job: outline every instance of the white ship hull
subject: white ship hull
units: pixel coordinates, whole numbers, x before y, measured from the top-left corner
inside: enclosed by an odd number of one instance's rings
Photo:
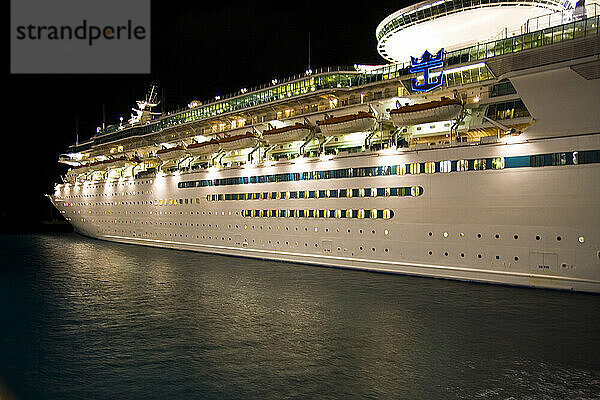
[[[56,185],[51,200],[78,233],[111,241],[229,255],[471,281],[600,293],[600,94],[598,17],[587,17],[584,31],[577,20],[554,30],[552,42],[541,41],[527,49],[521,40],[502,39],[489,45],[502,53],[473,51],[466,60],[449,56],[444,85],[425,95],[428,101],[459,95],[465,111],[452,131],[448,120],[458,108],[441,108],[415,120],[388,121],[402,91],[412,103],[424,98],[402,90],[411,76],[396,64],[369,71],[324,72],[244,94],[255,99],[247,104],[234,97],[217,102],[232,106],[211,117],[213,104],[204,106],[208,116],[188,110],[161,117],[153,126],[151,143],[187,144],[200,132],[215,140],[218,133],[223,153],[206,168],[175,161],[186,153],[170,156],[161,170],[151,169],[139,179],[94,174],[84,182]],[[318,126],[325,137],[368,131],[372,134],[329,138],[325,150],[319,137],[301,146],[282,145],[278,160],[256,136],[236,135],[242,115],[245,128],[264,132],[275,118],[288,125]],[[129,135],[121,130],[110,144],[111,133],[100,135],[83,146],[75,146],[77,159],[91,164],[109,154],[111,147],[122,143],[125,155],[139,152],[135,126]],[[423,122],[422,118],[445,121],[400,130],[393,127]],[[314,85],[314,94],[294,92],[301,83]],[[379,119],[358,116],[368,107]],[[251,152],[227,151],[253,147]],[[532,39],[534,32],[521,35]],[[462,83],[463,72],[470,79]],[[413,146],[398,149],[394,145]]]
[[[245,184],[199,188],[178,188],[178,182],[206,179],[206,174],[195,173],[151,179],[131,180],[106,189],[104,184],[71,186],[56,192],[52,200],[78,232],[92,237],[114,241],[221,254],[483,282],[594,292],[600,292],[600,231],[600,193],[598,189],[599,163],[590,164],[407,175],[392,175],[293,182]],[[541,143],[479,145],[474,151],[471,146],[404,153],[382,157],[341,157],[327,161],[326,169],[345,168],[352,166],[391,165],[461,157],[468,152],[473,157],[505,157],[573,150],[575,145],[581,151],[600,148],[600,134],[581,138],[554,139]],[[233,193],[375,187],[423,187],[422,196],[247,200],[208,201],[206,195]],[[242,217],[243,209],[276,209],[392,209],[395,215],[392,219]],[[299,169],[283,165],[254,170],[252,174],[291,172]],[[241,176],[238,169],[218,172],[213,178]],[[106,194],[119,205],[89,202],[91,198],[106,199]],[[316,161],[308,170],[322,170],[325,165]],[[158,204],[156,199],[165,200],[166,205]]]

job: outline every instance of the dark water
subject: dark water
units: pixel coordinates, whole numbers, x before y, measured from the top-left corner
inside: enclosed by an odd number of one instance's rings
[[[243,259],[122,245],[88,239],[74,234],[50,235],[0,236],[0,387],[0,395],[29,399],[286,399],[290,398],[523,399],[590,399],[600,397],[600,296],[465,283]]]

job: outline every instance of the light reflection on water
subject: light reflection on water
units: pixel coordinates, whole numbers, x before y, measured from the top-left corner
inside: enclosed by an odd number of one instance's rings
[[[0,376],[15,393],[25,399],[138,398],[438,398],[533,399],[594,398],[600,396],[599,337],[600,329],[599,296],[474,284],[253,260],[114,244],[72,235],[3,236],[1,242],[0,297],[3,313],[0,324]]]

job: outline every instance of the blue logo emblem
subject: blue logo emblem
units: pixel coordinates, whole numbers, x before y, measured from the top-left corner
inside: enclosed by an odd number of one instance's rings
[[[413,91],[428,92],[441,86],[443,82],[443,71],[441,71],[439,75],[435,77],[431,77],[430,74],[432,70],[444,67],[443,54],[443,49],[440,49],[435,56],[431,55],[426,49],[420,60],[411,56],[411,63],[410,72],[413,73],[423,72],[423,83],[419,84],[416,78],[411,78],[411,88]]]

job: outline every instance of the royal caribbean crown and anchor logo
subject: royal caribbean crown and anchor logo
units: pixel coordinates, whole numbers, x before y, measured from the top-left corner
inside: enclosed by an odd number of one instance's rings
[[[426,50],[422,55],[421,59],[415,58],[411,56],[411,62],[410,73],[416,73],[423,72],[423,82],[420,84],[417,78],[411,78],[411,87],[412,91],[427,92],[439,87],[443,84],[443,71],[440,71],[439,75],[435,76],[430,76],[433,70],[444,67],[444,63],[443,59],[444,49],[440,49],[435,56],[434,56]]]

